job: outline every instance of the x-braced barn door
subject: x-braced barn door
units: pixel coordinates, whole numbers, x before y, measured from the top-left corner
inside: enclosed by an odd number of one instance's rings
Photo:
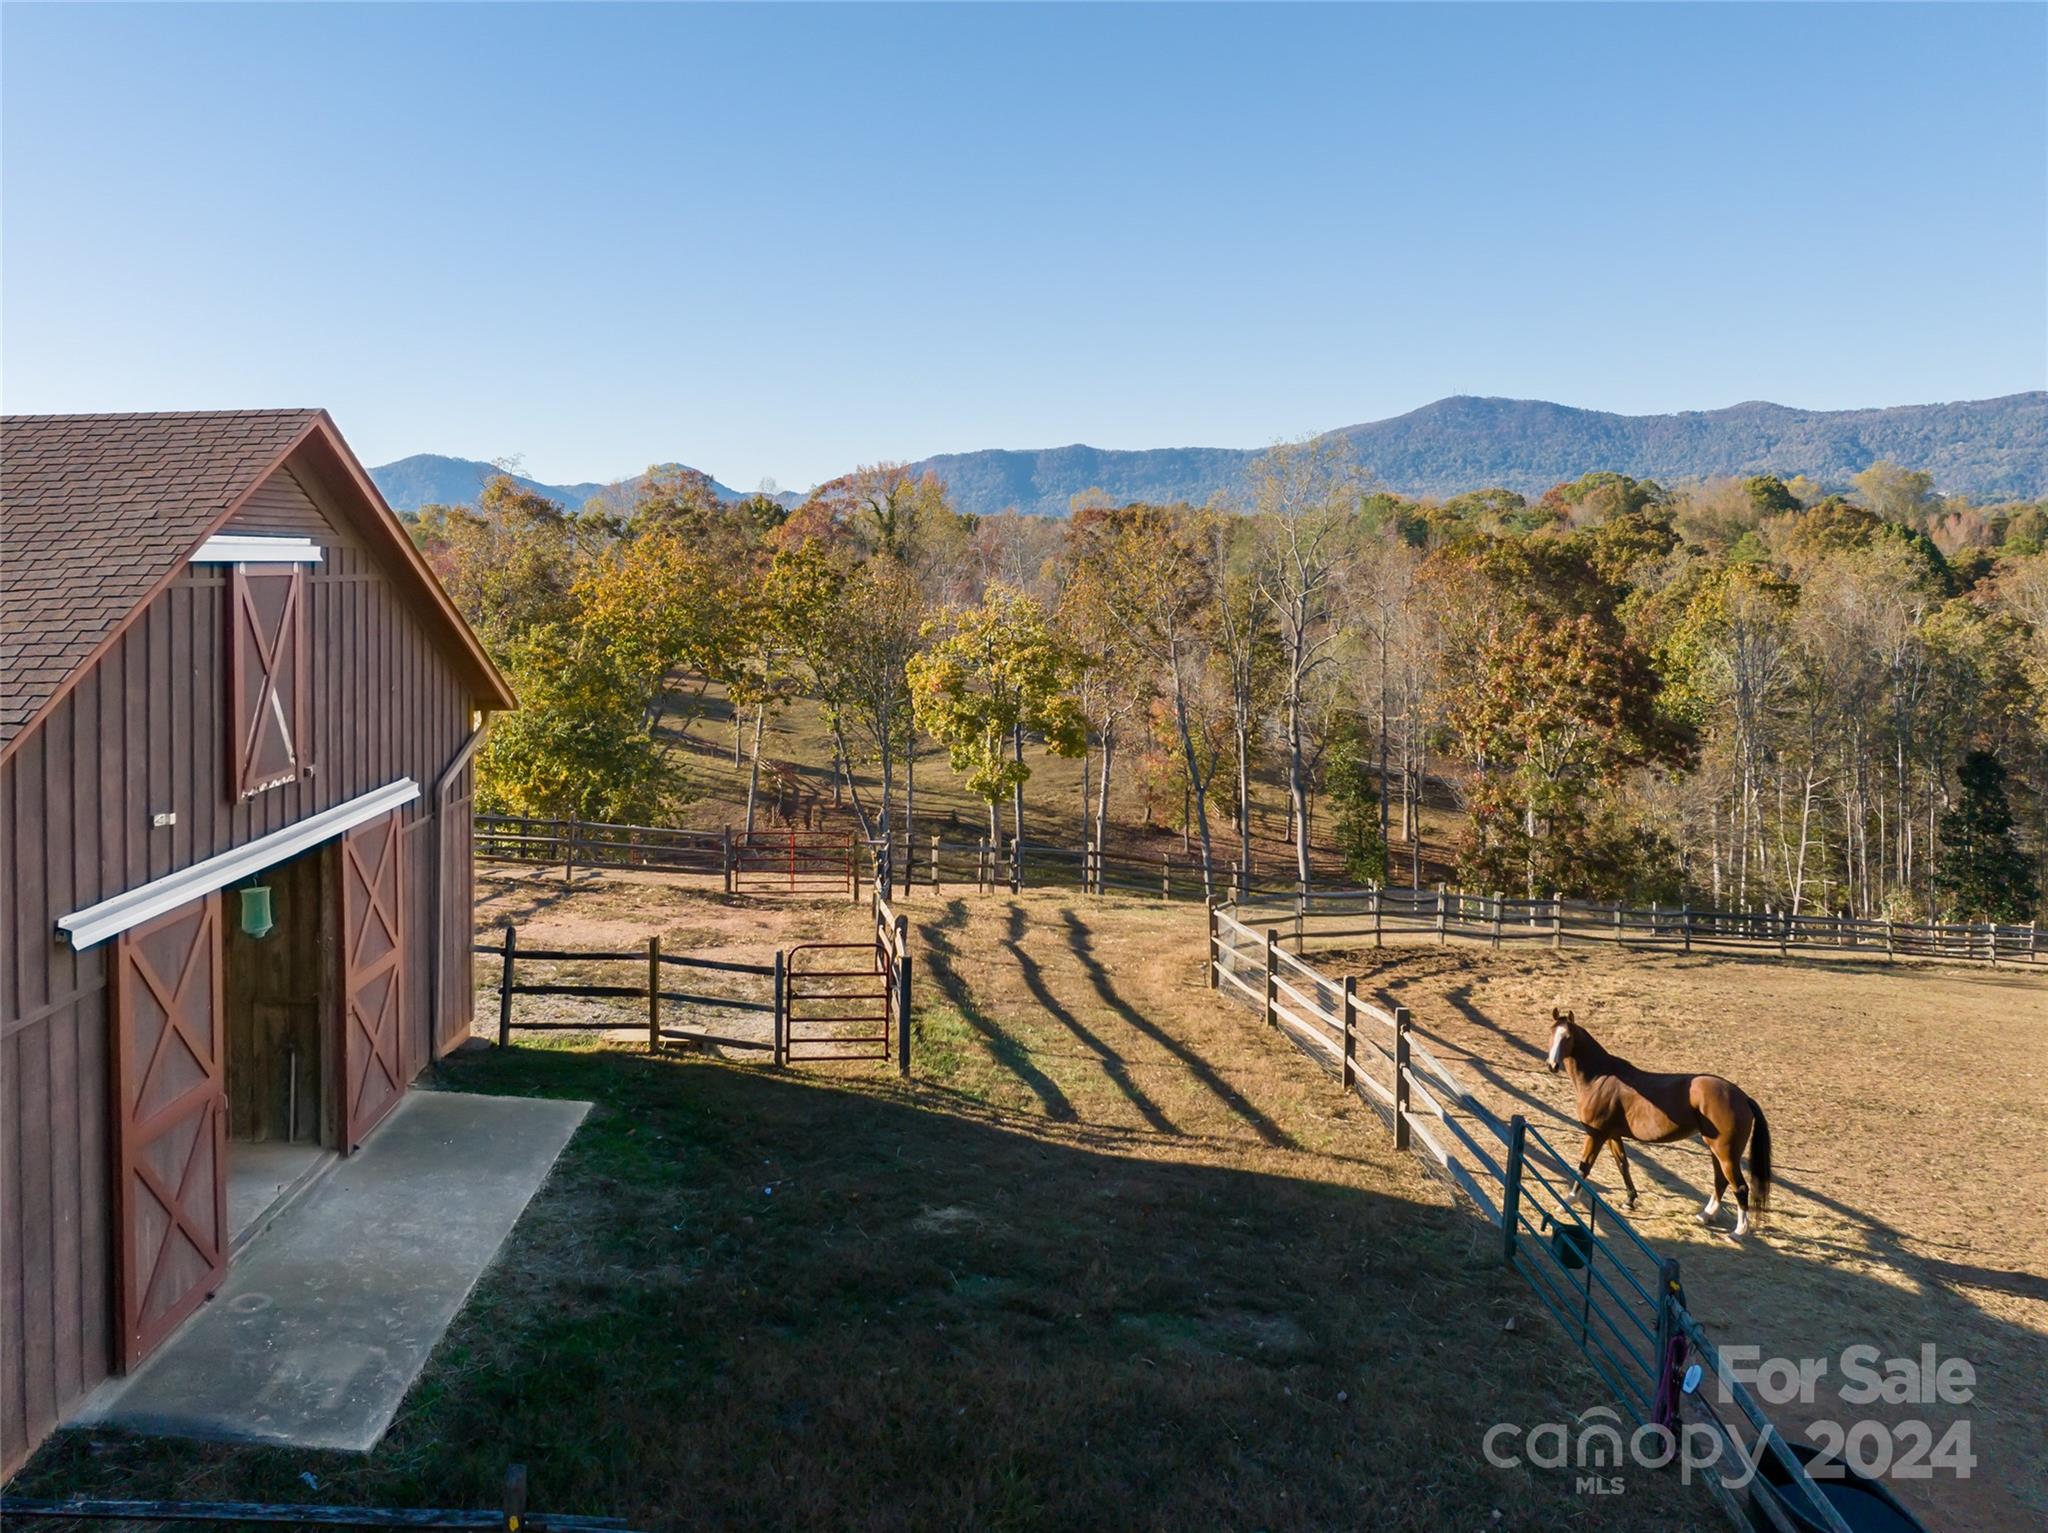
[[[219,1286],[227,1268],[225,1038],[223,1018],[219,895],[210,895],[120,935],[115,950],[115,1045],[121,1355],[124,1367],[133,1367]]]
[[[339,848],[343,952],[343,1060],[345,1150],[352,1153],[402,1096],[406,1082],[401,1060],[404,979],[400,909],[402,846],[398,816],[394,811],[344,835]]]

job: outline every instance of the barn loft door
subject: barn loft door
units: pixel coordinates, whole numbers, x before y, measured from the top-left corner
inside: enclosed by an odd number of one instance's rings
[[[393,811],[344,835],[340,849],[341,909],[343,928],[343,1060],[345,1150],[352,1153],[402,1096],[406,1079],[401,1060],[403,997],[403,927],[400,915],[402,844],[397,814]]]
[[[269,566],[237,564],[231,578],[230,686],[235,796],[248,797],[299,778],[304,763],[306,696],[304,625],[304,573],[298,565]]]
[[[117,1215],[119,1225],[121,1354],[124,1367],[132,1367],[217,1288],[227,1267],[225,1046],[219,895],[210,895],[120,935],[115,952],[115,1024]]]

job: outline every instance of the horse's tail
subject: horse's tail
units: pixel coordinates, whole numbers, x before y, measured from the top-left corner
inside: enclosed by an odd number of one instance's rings
[[[1753,1132],[1749,1148],[1750,1169],[1755,1195],[1754,1200],[1757,1213],[1761,1215],[1768,1207],[1772,1176],[1771,1137],[1767,1119],[1760,1105],[1751,1097],[1750,1102],[1754,1117]]]

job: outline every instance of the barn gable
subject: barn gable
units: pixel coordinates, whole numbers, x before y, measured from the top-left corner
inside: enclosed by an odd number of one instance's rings
[[[222,529],[325,522],[331,532],[348,526],[390,564],[395,578],[470,671],[484,707],[512,707],[509,689],[324,411],[290,410],[71,416],[10,416],[0,419],[0,719],[1,759],[157,592],[173,580],[208,536]]]

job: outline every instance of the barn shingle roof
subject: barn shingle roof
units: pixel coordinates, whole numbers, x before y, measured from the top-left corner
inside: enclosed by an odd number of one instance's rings
[[[156,585],[188,556],[216,522],[324,416],[318,409],[29,416],[0,417],[0,747],[9,742]]]

